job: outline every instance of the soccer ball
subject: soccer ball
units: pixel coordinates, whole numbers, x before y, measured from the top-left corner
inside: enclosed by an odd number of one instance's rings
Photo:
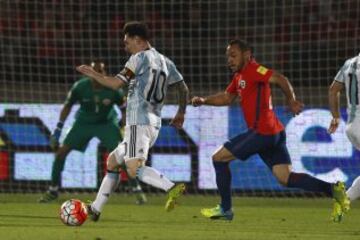
[[[66,201],[61,205],[60,212],[60,218],[62,222],[66,225],[71,226],[79,226],[83,224],[87,218],[88,214],[87,209],[84,203],[77,199],[71,199]]]

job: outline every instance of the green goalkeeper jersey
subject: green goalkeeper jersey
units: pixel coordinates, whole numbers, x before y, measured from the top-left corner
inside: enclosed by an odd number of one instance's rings
[[[80,123],[101,123],[113,121],[117,120],[117,115],[114,109],[113,104],[122,104],[124,100],[124,93],[120,90],[113,90],[109,88],[104,87],[99,89],[94,89],[92,85],[91,80],[87,77],[83,77],[74,84],[69,92],[65,102],[65,104],[69,104],[72,105],[76,103],[80,103],[80,107],[76,114],[76,120]]]

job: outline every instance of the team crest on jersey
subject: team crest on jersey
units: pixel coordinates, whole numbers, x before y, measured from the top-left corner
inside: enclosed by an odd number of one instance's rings
[[[260,66],[257,68],[257,72],[263,75],[265,75],[267,73],[268,69],[262,66]]]
[[[109,99],[103,99],[103,102],[102,100],[103,105],[107,106],[111,104],[111,100]]]
[[[246,81],[244,80],[240,80],[239,82],[239,86],[242,90],[243,89],[246,87]]]

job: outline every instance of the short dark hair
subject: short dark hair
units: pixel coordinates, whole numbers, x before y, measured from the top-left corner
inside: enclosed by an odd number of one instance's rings
[[[149,35],[147,26],[145,23],[137,21],[134,21],[126,23],[123,29],[123,33],[128,35],[129,37],[133,37],[137,36],[143,39],[143,40],[147,40],[149,39]]]
[[[230,41],[228,45],[237,45],[241,51],[249,51],[253,52],[253,48],[244,40],[238,39],[234,39]]]

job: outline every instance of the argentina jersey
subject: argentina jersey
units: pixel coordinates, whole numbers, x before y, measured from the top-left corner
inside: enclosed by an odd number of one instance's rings
[[[168,86],[183,80],[183,78],[176,68],[173,62],[163,55],[158,52],[153,48],[132,55],[126,63],[125,68],[131,71],[133,75],[129,82],[127,103],[126,124],[129,125],[149,125],[160,128],[161,126],[161,111],[165,97],[167,92]]]
[[[349,118],[349,122],[352,122],[355,117],[360,117],[360,106],[359,104],[360,94],[359,90],[360,86],[360,55],[358,56],[347,60],[343,66],[339,71],[335,77],[335,81],[341,82],[341,83],[345,84],[346,95],[347,101],[347,106]]]

